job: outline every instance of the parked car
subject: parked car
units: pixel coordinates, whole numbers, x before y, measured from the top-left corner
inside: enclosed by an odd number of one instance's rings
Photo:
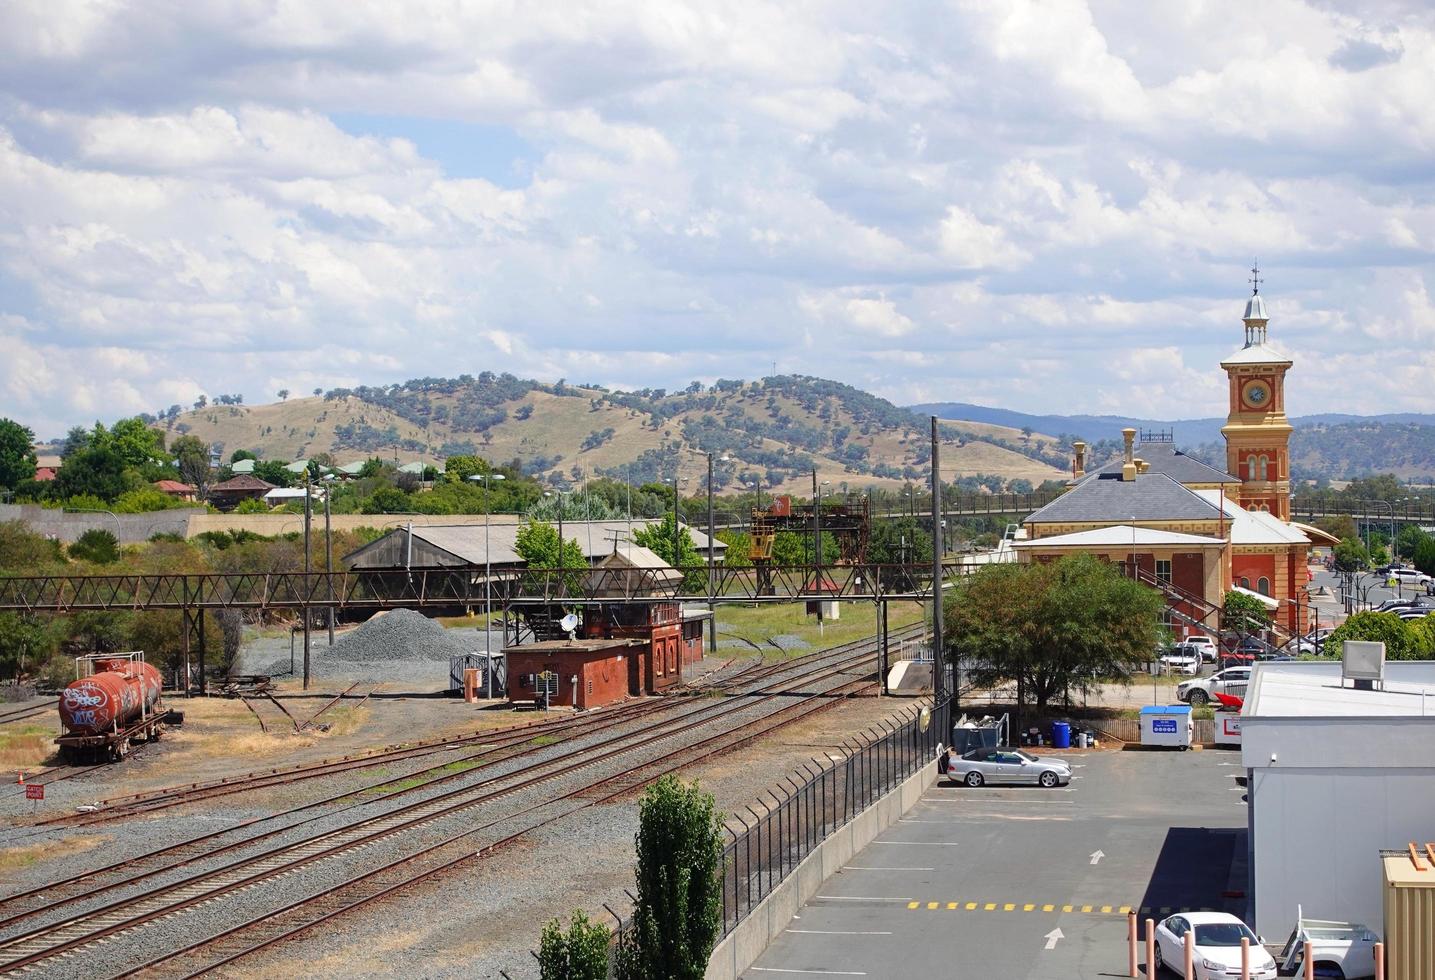
[[[1174,674],[1181,674],[1192,676],[1198,674],[1202,663],[1202,655],[1198,648],[1182,645],[1171,649],[1159,658],[1159,662],[1167,672]]]
[[[1406,585],[1423,586],[1431,582],[1431,576],[1413,568],[1398,568],[1390,570],[1387,577]]]
[[[1412,607],[1403,607],[1392,611],[1402,620],[1420,620],[1430,615],[1435,615],[1435,608],[1420,606],[1414,606]]]
[[[1219,693],[1243,698],[1253,669],[1247,665],[1227,668],[1208,677],[1182,682],[1176,687],[1176,695],[1179,701],[1198,706],[1217,700],[1214,695]]]
[[[1048,788],[1067,785],[1072,777],[1069,763],[1059,759],[1035,756],[1015,747],[999,746],[992,748],[976,748],[960,755],[950,749],[939,762],[939,767],[953,784],[959,783],[975,788],[990,783],[1037,785]]]
[[[1195,635],[1187,637],[1181,645],[1196,648],[1199,652],[1204,663],[1213,663],[1217,660],[1218,648],[1213,638],[1203,635]]]
[[[1242,937],[1249,942],[1249,975],[1252,980],[1274,980],[1278,975],[1276,961],[1264,948],[1259,937],[1243,922],[1231,914],[1220,912],[1190,912],[1172,915],[1158,923],[1155,930],[1155,957],[1158,976],[1168,967],[1179,975],[1183,974],[1185,934],[1194,932],[1194,976],[1199,980],[1223,980],[1240,974]]]

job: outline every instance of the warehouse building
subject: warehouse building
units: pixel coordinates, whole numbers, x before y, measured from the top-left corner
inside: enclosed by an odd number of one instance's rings
[[[1378,680],[1363,682],[1344,678],[1342,663],[1259,664],[1248,689],[1242,713],[1242,759],[1248,775],[1251,925],[1272,940],[1289,934],[1300,906],[1308,918],[1361,922],[1379,931],[1383,919],[1381,850],[1404,849],[1411,840],[1428,840],[1435,807],[1435,662],[1388,662]]]

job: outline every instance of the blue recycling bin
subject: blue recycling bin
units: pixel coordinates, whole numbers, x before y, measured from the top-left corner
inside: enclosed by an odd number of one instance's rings
[[[1071,732],[1069,722],[1057,721],[1052,724],[1053,748],[1065,749],[1070,748],[1070,736]]]

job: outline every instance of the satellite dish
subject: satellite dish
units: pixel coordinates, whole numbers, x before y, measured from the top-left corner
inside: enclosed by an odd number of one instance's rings
[[[579,619],[574,613],[569,613],[562,618],[559,625],[563,631],[571,633],[576,630],[579,624]]]

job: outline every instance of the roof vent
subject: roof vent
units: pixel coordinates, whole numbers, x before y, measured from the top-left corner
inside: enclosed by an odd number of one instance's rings
[[[1372,690],[1378,687],[1383,688],[1383,673],[1386,651],[1384,642],[1347,640],[1342,642],[1342,681],[1349,680],[1354,682],[1354,687],[1359,690]]]

